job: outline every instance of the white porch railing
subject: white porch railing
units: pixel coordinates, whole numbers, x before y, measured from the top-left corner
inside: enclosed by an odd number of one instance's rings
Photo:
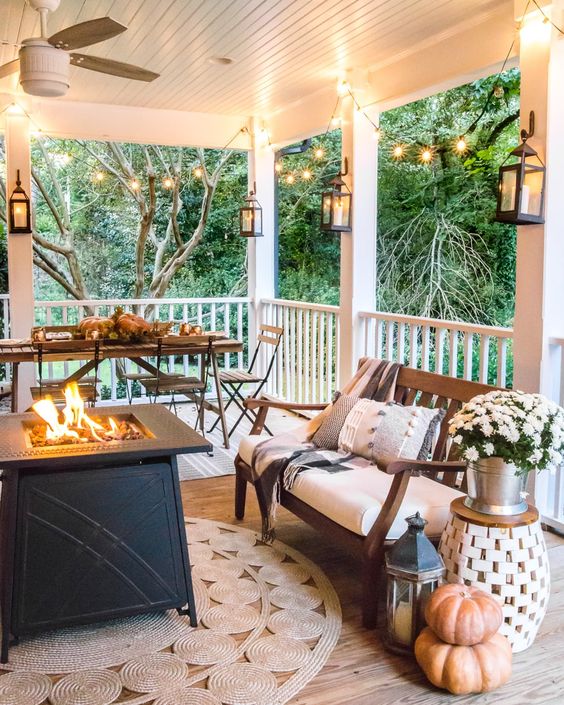
[[[262,299],[260,305],[260,321],[266,324],[283,327],[284,334],[280,350],[267,387],[267,393],[283,399],[295,400],[301,403],[321,403],[330,401],[334,390],[338,388],[339,350],[339,307],[278,299]]]
[[[403,363],[412,367],[504,387],[512,380],[512,329],[463,323],[380,312],[361,312],[365,354]]]
[[[166,321],[186,321],[201,325],[208,330],[223,330],[229,337],[248,342],[248,313],[249,299],[245,297],[225,298],[134,299],[74,300],[52,301],[36,301],[35,310],[36,325],[73,325],[90,312],[95,315],[111,315],[118,305],[128,312],[136,308],[140,316],[150,307],[153,307],[154,319]],[[105,370],[101,365],[100,376],[105,389],[106,399],[115,402],[125,398],[125,389],[120,389],[115,360],[110,360]],[[244,351],[236,354],[225,354],[220,362],[225,368],[246,366],[248,356],[248,351],[246,345]],[[47,373],[49,377],[68,376],[79,363],[47,363]],[[168,371],[180,371],[187,376],[190,371],[190,361],[185,356],[180,364],[172,355],[168,357]],[[128,360],[125,367],[129,371],[131,366]]]

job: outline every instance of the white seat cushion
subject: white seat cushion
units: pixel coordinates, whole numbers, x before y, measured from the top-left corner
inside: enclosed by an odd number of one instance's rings
[[[252,462],[252,457],[254,449],[258,443],[266,440],[271,437],[266,432],[259,435],[250,435],[243,437],[239,444],[238,453],[241,458],[246,464],[250,466]],[[297,429],[307,424],[307,421],[297,420],[296,418],[296,423],[292,424],[286,431],[290,431]]]
[[[371,465],[366,467],[332,474],[316,469],[307,470],[298,475],[291,493],[335,522],[359,535],[366,536],[377,519],[394,477]],[[425,477],[411,477],[406,494],[396,518],[388,534],[388,539],[396,539],[404,533],[407,527],[405,519],[419,511],[428,522],[426,534],[436,536],[440,535],[448,519],[450,502],[463,494],[461,492]]]

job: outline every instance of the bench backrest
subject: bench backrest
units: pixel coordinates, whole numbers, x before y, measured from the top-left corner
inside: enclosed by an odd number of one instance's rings
[[[476,382],[468,381],[406,367],[402,367],[399,372],[396,387],[395,400],[404,405],[416,405],[431,408],[443,408],[447,411],[441,423],[438,439],[433,454],[433,460],[438,461],[448,460],[448,427],[451,419],[461,406],[475,396],[489,392],[497,388],[492,386]],[[437,473],[433,473],[432,478],[452,485],[456,483],[457,479],[453,473],[446,473],[444,477]]]

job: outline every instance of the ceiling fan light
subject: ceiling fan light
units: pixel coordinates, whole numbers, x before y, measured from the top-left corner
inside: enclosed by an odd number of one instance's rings
[[[66,94],[69,87],[69,72],[70,58],[68,54],[53,47],[43,40],[26,40],[19,53],[20,63],[20,84],[25,92],[32,95],[44,97],[58,97]]]

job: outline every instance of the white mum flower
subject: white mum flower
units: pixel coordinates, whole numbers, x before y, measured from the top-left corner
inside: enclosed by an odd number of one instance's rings
[[[453,442],[456,444],[461,444],[463,439],[462,435],[459,434],[455,436],[454,435]]]
[[[484,446],[484,451],[488,456],[492,456],[494,453],[494,445],[491,443],[486,443]]]
[[[474,462],[472,461],[477,461],[479,458],[479,454],[476,448],[474,447],[468,447],[464,452],[464,457],[469,461]]]

